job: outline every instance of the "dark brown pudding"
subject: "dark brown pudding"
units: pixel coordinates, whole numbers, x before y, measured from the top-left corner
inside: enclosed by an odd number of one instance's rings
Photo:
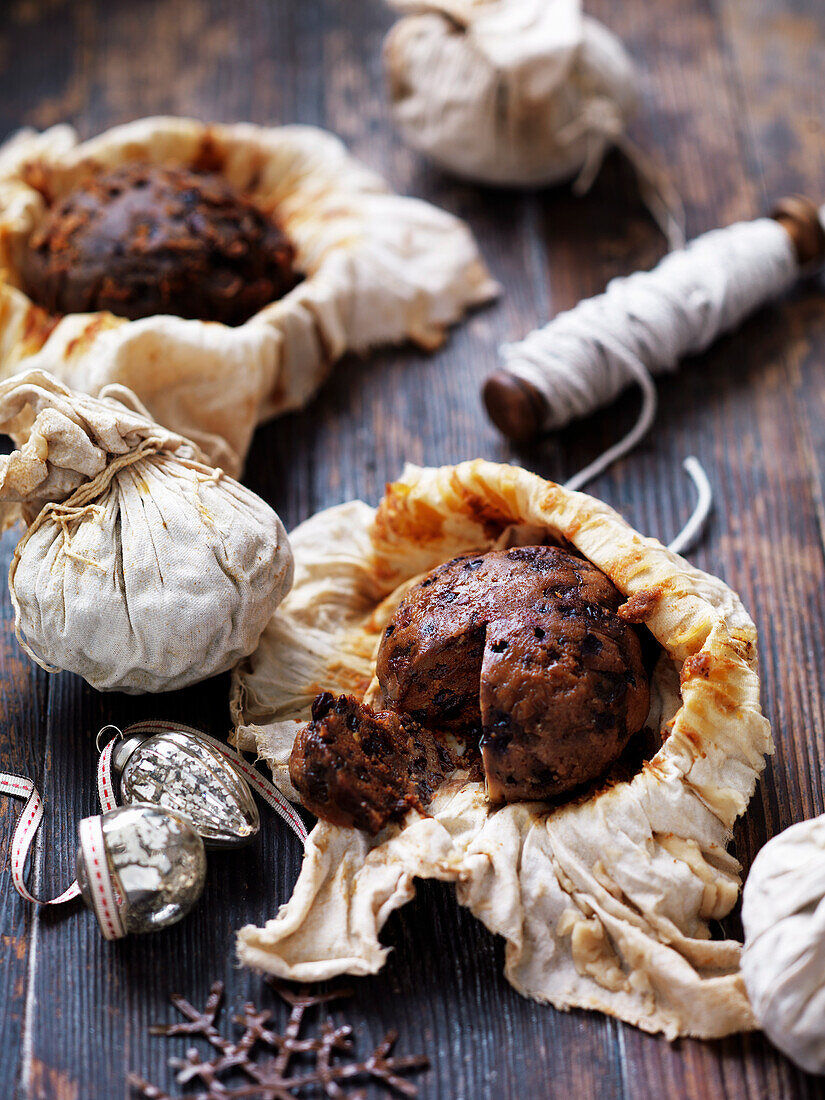
[[[271,301],[281,298],[296,282],[293,247],[273,220],[218,175],[171,167],[130,164],[94,177],[52,207],[29,241],[21,273],[26,294],[37,304],[58,315],[106,310],[130,320],[163,313],[238,326]]]
[[[312,812],[335,824],[362,829],[374,835],[390,821],[400,819],[412,807],[423,809],[442,780],[454,767],[451,755],[440,743],[408,716],[387,712],[377,713],[350,695],[336,697],[327,691],[316,698],[312,711],[312,722],[298,734],[290,756],[290,776],[305,806]]]
[[[478,746],[489,798],[494,802],[553,799],[598,778],[623,752],[631,736],[642,728],[649,710],[649,686],[637,630],[617,613],[624,599],[609,579],[589,561],[554,546],[530,546],[453,559],[432,572],[407,593],[385,631],[378,653],[376,670],[386,711],[377,713],[348,696],[320,695],[313,709],[313,722],[298,735],[290,761],[290,775],[306,806],[326,820],[375,832],[414,805],[421,809],[456,761],[441,745],[446,732],[468,743],[462,766],[471,764]]]
[[[649,707],[649,687],[637,633],[616,614],[623,597],[604,574],[589,562],[554,546],[532,546],[455,559],[440,567],[409,592],[387,628],[378,654],[377,673],[385,703],[431,728],[479,735],[489,797],[495,802],[552,798],[599,776],[620,755],[631,735],[643,726]]]

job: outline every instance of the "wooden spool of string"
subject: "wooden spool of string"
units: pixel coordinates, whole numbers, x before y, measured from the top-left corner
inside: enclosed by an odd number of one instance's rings
[[[515,442],[522,443],[534,440],[549,431],[548,422],[559,428],[569,419],[550,406],[546,394],[536,385],[506,368],[492,373],[483,384],[482,394],[487,413],[494,424],[504,435]],[[788,233],[799,267],[800,274],[825,260],[825,232],[818,208],[807,198],[800,196],[790,196],[777,203],[771,216]],[[595,411],[603,403],[596,393],[590,411]],[[551,339],[554,321],[543,330]],[[655,280],[657,268],[647,277]]]

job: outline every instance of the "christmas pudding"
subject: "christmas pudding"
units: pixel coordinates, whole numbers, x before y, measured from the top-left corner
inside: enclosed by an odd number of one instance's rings
[[[376,972],[388,955],[378,936],[390,913],[414,896],[416,877],[454,882],[457,900],[506,941],[505,975],[520,993],[560,1008],[587,1007],[666,1035],[720,1036],[755,1026],[739,967],[740,944],[711,938],[710,922],[728,915],[738,898],[740,865],[726,850],[734,820],[744,811],[772,746],[769,724],[760,712],[755,627],[731,588],[630,527],[607,505],[513,467],[478,460],[440,469],[408,468],[375,509],[357,501],[321,512],[293,531],[295,586],[271,619],[255,652],[234,670],[232,699],[236,744],[268,760],[280,787],[300,801],[312,769],[318,781],[307,803],[323,816],[311,833],[294,895],[265,926],[241,928],[237,944],[242,963],[300,982]],[[416,738],[445,747],[444,778],[415,789]],[[498,732],[493,692],[501,692],[505,768],[473,749]],[[343,808],[346,788],[348,819],[329,820],[329,807]],[[392,741],[381,747],[388,722],[394,726]],[[370,823],[361,808],[380,810]]]
[[[161,313],[239,326],[270,302],[281,298],[298,281],[294,266],[294,250],[275,221],[218,175],[159,165],[128,164],[88,179],[51,208],[24,251],[21,273],[25,289],[34,302],[54,314],[106,311],[133,320]]]
[[[429,350],[441,345],[449,325],[498,293],[465,223],[423,201],[394,194],[385,181],[348,153],[336,137],[313,127],[206,123],[184,118],[156,117],[113,128],[83,143],[69,126],[22,132],[0,148],[0,378],[29,367],[47,371],[73,388],[95,395],[113,382],[132,389],[156,421],[196,442],[213,463],[235,476],[240,472],[256,423],[306,405],[342,355],[409,340]]]

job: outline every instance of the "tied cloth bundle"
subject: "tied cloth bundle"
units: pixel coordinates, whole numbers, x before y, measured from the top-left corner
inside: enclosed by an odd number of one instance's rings
[[[803,197],[789,197],[778,202],[772,217],[734,224],[699,236],[684,249],[668,254],[653,270],[611,280],[604,294],[585,300],[520,341],[502,347],[505,368],[490,375],[483,385],[483,400],[491,420],[509,438],[522,443],[561,428],[611,402],[628,386],[637,383],[643,394],[638,418],[629,432],[567,483],[568,488],[579,489],[632,449],[644,437],[654,420],[658,403],[654,375],[675,371],[682,357],[700,352],[759,308],[788,291],[802,274],[825,259],[825,230],[822,210]],[[700,500],[690,525],[692,536],[700,529],[702,498],[709,504],[709,495],[696,459],[689,459],[685,466],[698,485]],[[679,551],[688,544],[682,531]]]
[[[620,40],[604,25],[583,13],[581,0],[387,0],[402,17],[386,36],[383,54],[393,118],[405,143],[446,171],[470,181],[508,187],[540,187],[572,180],[575,194],[589,190],[610,147],[619,149],[635,170],[642,199],[673,249],[684,246],[683,211],[679,197],[663,169],[627,135],[627,128],[638,108],[640,75]]]

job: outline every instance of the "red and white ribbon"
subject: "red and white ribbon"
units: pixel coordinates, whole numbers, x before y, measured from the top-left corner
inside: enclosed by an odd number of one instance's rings
[[[35,898],[25,885],[25,868],[30,850],[44,813],[42,800],[32,780],[0,771],[0,793],[27,800],[15,829],[12,840],[11,860],[12,880],[19,895],[29,902],[41,905],[57,905],[73,899],[81,893],[76,881],[56,897],[49,899]],[[89,874],[89,885],[95,912],[103,934],[108,940],[125,936],[116,888],[107,859],[100,816],[82,819],[79,825],[79,840]],[[145,721],[134,724],[121,733],[124,738],[141,733],[153,734],[180,730],[203,740],[229,760],[255,792],[274,809],[305,844],[308,834],[306,827],[295,809],[278,788],[228,745],[191,727],[164,721]],[[118,806],[111,760],[117,736],[102,749],[97,768],[98,796],[103,813]]]
[[[78,828],[79,842],[83,852],[88,884],[94,910],[100,929],[106,940],[121,939],[125,934],[114,882],[106,851],[101,816],[93,816],[81,820]]]
[[[11,866],[13,883],[18,893],[26,900],[35,904],[50,905],[60,904],[78,896],[79,888],[76,882],[54,899],[37,899],[29,892],[25,884],[24,872],[29,850],[43,817],[43,803],[31,779],[7,773],[0,773],[0,793],[27,799],[26,804],[16,826],[12,840]]]
[[[97,776],[98,796],[102,811],[106,812],[116,807],[117,803],[114,792],[115,788],[112,773],[111,760],[114,747],[117,737],[107,743],[101,752],[98,763]]]

